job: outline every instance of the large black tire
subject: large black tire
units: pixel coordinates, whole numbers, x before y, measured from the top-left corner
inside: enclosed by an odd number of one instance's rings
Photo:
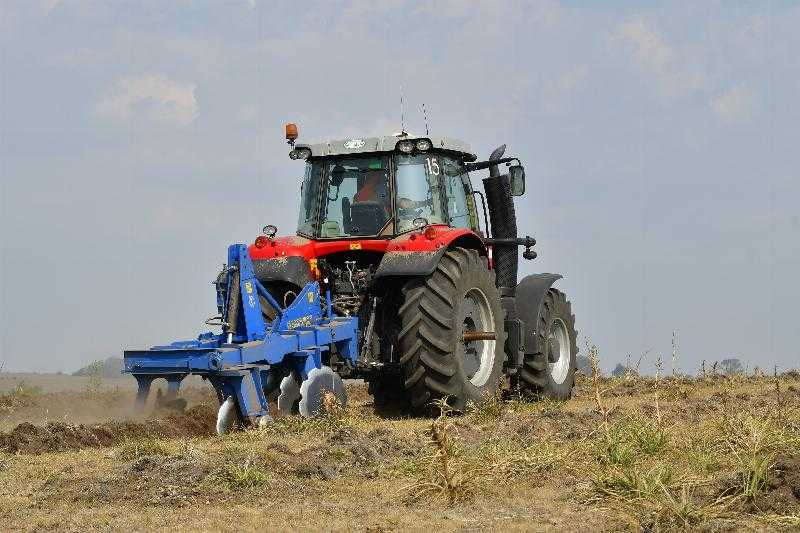
[[[555,400],[564,401],[571,397],[575,379],[577,348],[577,333],[575,329],[575,317],[572,313],[571,306],[564,293],[552,288],[547,291],[540,306],[538,321],[536,328],[536,352],[525,355],[518,382],[521,390],[526,395],[537,398],[545,397]],[[569,348],[569,354],[565,354],[561,349],[558,330],[563,327]],[[561,354],[569,359],[560,360]]]
[[[409,281],[403,288],[404,301],[399,310],[401,330],[398,336],[398,349],[407,396],[412,406],[420,410],[429,408],[431,402],[446,396],[453,409],[463,410],[469,401],[479,401],[487,395],[495,393],[502,378],[505,338],[504,315],[494,281],[494,273],[488,269],[486,259],[472,249],[454,248],[446,252],[431,275]],[[463,332],[484,321],[479,330],[496,332],[496,341],[474,341],[467,346],[463,342]],[[463,316],[472,308],[474,316]],[[484,311],[473,311],[480,307]]]

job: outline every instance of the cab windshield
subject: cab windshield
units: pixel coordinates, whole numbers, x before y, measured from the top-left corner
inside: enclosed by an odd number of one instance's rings
[[[443,154],[430,153],[415,155],[364,155],[311,160],[306,163],[306,170],[302,188],[298,228],[298,233],[312,238],[330,239],[400,234],[415,229],[414,220],[423,219],[429,224],[447,224],[454,227],[476,228],[476,222],[468,177],[461,173],[462,166],[457,158]]]

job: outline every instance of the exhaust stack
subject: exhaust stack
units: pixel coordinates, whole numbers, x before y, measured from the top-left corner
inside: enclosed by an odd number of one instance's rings
[[[517,224],[514,203],[511,194],[508,175],[501,175],[497,164],[489,167],[490,177],[482,179],[487,200],[493,238],[504,239],[517,239]],[[518,275],[518,246],[514,244],[496,244],[493,251],[493,260],[496,273],[496,282],[503,305],[509,318],[515,316],[513,299],[515,295]],[[502,145],[493,151],[489,160],[498,160],[503,156],[506,146]]]

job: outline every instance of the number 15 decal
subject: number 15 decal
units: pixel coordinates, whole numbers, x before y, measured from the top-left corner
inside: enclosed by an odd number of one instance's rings
[[[430,158],[426,158],[427,172],[428,170],[429,175],[437,176],[440,175],[440,166],[437,159],[428,157]]]

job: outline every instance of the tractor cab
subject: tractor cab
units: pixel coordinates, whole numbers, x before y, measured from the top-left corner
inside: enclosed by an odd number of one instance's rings
[[[476,159],[465,143],[449,138],[419,137],[403,133],[395,136],[349,139],[312,145],[295,145],[290,153],[290,158],[305,161],[305,172],[302,184],[297,234],[313,240],[340,239],[391,238],[430,225],[440,225],[477,231],[478,224],[470,180],[464,164]]]

